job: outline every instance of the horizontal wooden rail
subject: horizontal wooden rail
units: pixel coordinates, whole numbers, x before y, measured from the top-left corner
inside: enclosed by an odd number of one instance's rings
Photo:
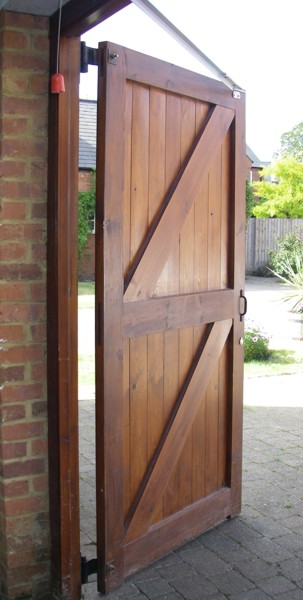
[[[234,305],[234,291],[230,289],[223,289],[200,293],[193,293],[176,296],[154,297],[148,300],[129,302],[124,303],[123,312],[123,319],[124,335],[127,337],[135,337],[160,331],[171,330],[201,324],[209,323],[233,318],[235,308]]]

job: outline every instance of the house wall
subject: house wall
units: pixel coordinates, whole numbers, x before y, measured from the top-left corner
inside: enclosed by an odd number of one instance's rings
[[[79,192],[85,192],[90,190],[92,185],[92,171],[90,170],[79,170],[78,176],[78,180]]]
[[[251,177],[250,172],[251,174],[251,168],[252,162],[250,158],[246,155],[246,180],[248,180],[250,182]]]
[[[88,238],[83,254],[79,270],[79,281],[95,281],[95,236],[92,232]]]
[[[1,261],[0,270],[2,281],[1,289],[2,299],[0,335],[1,340],[0,449],[0,596],[3,600],[17,597],[46,598],[50,590],[49,539],[46,371],[46,208],[47,186],[47,120],[48,116],[49,60],[48,18],[0,11],[1,82],[2,86],[1,113],[2,160],[1,165]]]
[[[256,167],[252,167],[251,171],[252,175],[252,182],[256,182],[261,180],[261,169]]]

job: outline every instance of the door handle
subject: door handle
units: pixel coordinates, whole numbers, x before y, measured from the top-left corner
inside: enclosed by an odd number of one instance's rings
[[[247,299],[245,295],[244,294],[243,290],[240,290],[240,321],[243,321],[243,317],[246,315],[247,311]],[[243,309],[241,312],[241,306],[242,302],[241,302],[243,299]]]

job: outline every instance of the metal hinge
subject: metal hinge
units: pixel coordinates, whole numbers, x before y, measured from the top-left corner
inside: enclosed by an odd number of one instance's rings
[[[87,73],[88,71],[88,65],[91,65],[98,66],[98,49],[96,48],[87,47],[85,42],[81,42],[80,66],[80,72],[83,73]]]
[[[96,573],[97,573],[97,558],[92,558],[94,559],[87,560],[86,557],[81,555],[81,584],[83,584],[88,583],[88,579],[89,575]]]

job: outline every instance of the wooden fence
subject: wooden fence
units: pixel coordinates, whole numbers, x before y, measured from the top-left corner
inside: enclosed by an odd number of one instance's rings
[[[293,232],[300,235],[303,240],[303,219],[289,219],[252,218],[248,221],[246,236],[246,273],[250,274],[264,271],[268,263],[269,253],[271,249],[277,250],[279,246],[278,241],[283,239],[288,233]]]

